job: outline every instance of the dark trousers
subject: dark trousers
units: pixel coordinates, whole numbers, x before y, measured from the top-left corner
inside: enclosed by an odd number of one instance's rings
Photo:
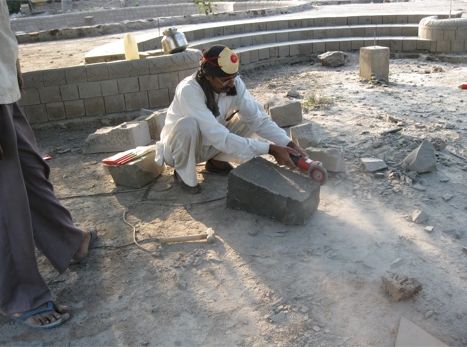
[[[7,314],[22,312],[35,308],[52,299],[50,292],[39,272],[35,256],[35,246],[45,255],[60,273],[67,268],[72,257],[78,249],[83,237],[83,232],[74,226],[69,212],[58,201],[54,194],[52,186],[48,179],[50,169],[39,154],[32,129],[16,103],[12,104],[0,104],[0,144],[3,151],[3,157],[0,161],[0,310]]]

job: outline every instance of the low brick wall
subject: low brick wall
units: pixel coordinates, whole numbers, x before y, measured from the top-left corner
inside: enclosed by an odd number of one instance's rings
[[[176,86],[182,79],[196,71],[201,55],[199,50],[189,49],[184,52],[171,55],[158,56],[140,60],[124,61],[78,66],[67,68],[29,72],[24,74],[25,87],[20,103],[32,125],[60,120],[83,119],[90,117],[99,117],[133,111],[143,108],[158,108],[168,106],[172,100]]]
[[[440,53],[446,53],[467,52],[467,18],[459,18],[441,19],[437,16],[425,17],[420,21],[418,35],[421,38],[431,40],[437,43],[435,52]]]

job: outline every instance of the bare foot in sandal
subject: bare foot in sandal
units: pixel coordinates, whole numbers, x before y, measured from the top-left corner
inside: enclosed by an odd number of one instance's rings
[[[71,317],[70,313],[70,308],[66,306],[58,305],[51,301],[50,301],[34,309],[25,312],[12,315],[12,318],[28,326],[33,328],[44,329],[53,328],[63,324]]]
[[[78,250],[73,257],[73,262],[75,263],[79,262],[85,258],[88,254],[90,246],[91,246],[98,237],[96,229],[93,228],[86,231],[83,233],[85,234]]]

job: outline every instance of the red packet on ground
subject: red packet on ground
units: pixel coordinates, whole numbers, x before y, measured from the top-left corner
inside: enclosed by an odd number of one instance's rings
[[[154,146],[140,146],[133,149],[118,153],[110,157],[103,159],[102,163],[113,166],[118,166],[123,165],[136,159],[141,157],[150,152],[154,150]]]

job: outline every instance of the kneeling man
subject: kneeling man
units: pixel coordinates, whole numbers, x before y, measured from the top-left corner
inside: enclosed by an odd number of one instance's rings
[[[278,164],[295,167],[289,155],[304,153],[269,116],[251,95],[238,75],[239,65],[239,56],[227,47],[216,45],[204,51],[198,71],[180,82],[176,89],[174,98],[168,109],[164,127],[161,134],[161,139],[156,146],[156,161],[161,165],[163,161],[175,169],[175,178],[186,192],[195,194],[200,191],[196,173],[196,164],[206,161],[205,168],[208,172],[227,173],[233,168],[227,161],[246,161],[254,157],[268,153],[274,156]]]

